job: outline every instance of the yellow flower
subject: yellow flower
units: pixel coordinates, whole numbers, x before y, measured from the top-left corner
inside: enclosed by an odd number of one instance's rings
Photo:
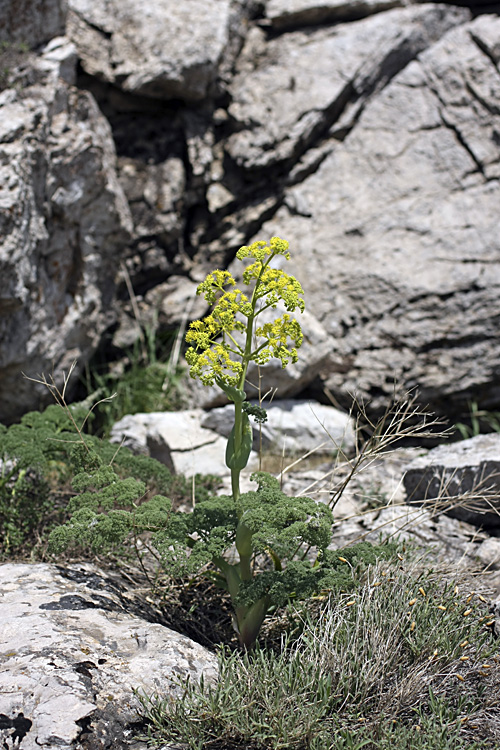
[[[291,258],[288,251],[289,243],[278,237],[272,237],[269,243],[258,241],[239,249],[235,257],[241,260],[248,257],[255,259],[243,272],[243,282],[250,289],[247,295],[238,288],[231,272],[218,270],[211,272],[197,288],[197,294],[202,294],[212,307],[211,313],[202,320],[192,322],[186,335],[186,341],[192,345],[186,353],[186,360],[190,366],[191,377],[200,379],[204,384],[211,385],[216,381],[242,388],[250,360],[262,365],[272,358],[280,359],[283,369],[290,361],[296,362],[298,358],[297,349],[301,345],[303,337],[299,322],[287,313],[297,309],[302,313],[305,307],[302,287],[296,279],[281,269],[274,268],[269,264],[276,255],[283,255],[287,260]],[[273,322],[254,328],[257,316],[267,309],[274,309],[282,302],[288,312]],[[246,341],[241,345],[235,333],[246,334]],[[256,347],[251,348],[254,334],[257,340]]]

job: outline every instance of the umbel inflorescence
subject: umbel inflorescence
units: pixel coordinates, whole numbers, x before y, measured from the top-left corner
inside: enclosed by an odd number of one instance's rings
[[[253,258],[254,262],[247,266],[243,273],[243,283],[248,289],[247,294],[236,286],[236,281],[229,271],[214,270],[198,287],[197,293],[204,296],[208,304],[213,306],[211,313],[202,320],[193,322],[186,336],[186,341],[191,344],[186,354],[191,376],[200,379],[204,385],[223,384],[243,389],[248,366],[251,361],[262,366],[272,358],[278,358],[284,367],[291,361],[296,362],[298,357],[297,350],[303,339],[300,323],[289,314],[297,310],[304,312],[303,289],[297,279],[278,268],[270,266],[272,259],[280,255],[289,260],[288,241],[273,236],[269,243],[258,241],[243,247],[236,254],[237,259]],[[273,321],[258,325],[257,318],[268,308],[276,309],[281,302],[287,311]],[[240,337],[234,334],[243,334],[243,344]]]

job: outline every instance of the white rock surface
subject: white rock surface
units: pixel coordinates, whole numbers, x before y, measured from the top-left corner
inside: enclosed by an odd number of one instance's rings
[[[267,420],[262,426],[262,449],[277,455],[293,456],[302,455],[307,452],[314,451],[316,455],[331,455],[340,450],[349,453],[354,446],[354,431],[352,421],[348,415],[332,407],[311,401],[285,399],[274,401],[270,404],[262,403],[268,414]],[[233,405],[229,405],[209,411],[202,421],[202,425],[228,438],[232,425]],[[258,450],[259,440],[259,429],[250,416],[254,432],[254,448]]]
[[[216,677],[216,657],[201,646],[163,626],[132,615],[128,609],[127,591],[112,578],[90,565],[67,566],[18,564],[9,563],[0,566],[0,713],[4,718],[0,736],[6,748],[21,746],[23,750],[54,749],[75,750],[84,732],[93,737],[94,747],[127,747],[133,736],[132,724],[137,720],[140,705],[132,690],[176,696],[175,678],[189,676],[196,681],[202,674],[210,680]],[[19,746],[12,739],[12,734],[26,729]]]
[[[226,476],[230,473],[225,463],[225,453],[227,440],[217,433],[201,426],[205,412],[199,408],[177,412],[162,412],[128,415],[114,425],[111,434],[111,441],[118,443],[124,439],[124,445],[136,453],[144,453],[165,463],[171,470],[191,476],[197,473]],[[251,454],[248,471],[255,467],[255,454]]]

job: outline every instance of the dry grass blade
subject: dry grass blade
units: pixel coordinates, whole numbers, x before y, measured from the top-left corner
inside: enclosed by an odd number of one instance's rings
[[[81,424],[77,424],[74,415],[67,402],[66,397],[66,392],[69,381],[76,367],[77,361],[75,360],[71,365],[67,374],[63,371],[63,384],[61,390],[57,385],[52,374],[49,381],[43,373],[36,378],[31,377],[22,372],[22,376],[29,381],[46,387],[53,397],[57,404],[65,411],[71,422],[78,436],[78,440],[74,441],[65,440],[61,441],[56,438],[50,438],[57,442],[74,442],[83,445],[88,452],[89,448],[83,436],[83,429],[93,411],[99,404],[110,402],[118,395],[115,393],[94,403],[88,410]]]

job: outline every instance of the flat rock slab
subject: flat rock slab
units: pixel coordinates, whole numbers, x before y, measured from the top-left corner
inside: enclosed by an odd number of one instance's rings
[[[113,580],[91,565],[63,567],[46,564],[5,564],[0,567],[0,714],[2,718],[0,741],[5,748],[20,747],[24,750],[39,750],[43,748],[76,748],[83,731],[94,735],[92,747],[129,747],[140,704],[133,690],[175,696],[177,689],[175,679],[189,676],[196,681],[202,674],[212,680],[216,675],[216,657],[198,644],[163,626],[132,615],[127,610],[123,593]],[[13,744],[16,733],[20,744]]]
[[[262,426],[262,445],[264,450],[281,455],[284,450],[285,456],[297,456],[313,450],[318,455],[324,454],[331,455],[340,450],[349,452],[354,446],[354,429],[350,416],[330,406],[323,405],[317,402],[285,399],[268,405],[264,401],[263,406],[267,412],[267,420]],[[228,438],[232,425],[234,407],[230,404],[224,407],[212,410],[203,418],[202,425]],[[258,426],[254,424],[254,449],[258,449],[260,439]]]
[[[274,28],[280,31],[296,27],[331,22],[365,16],[379,12],[383,10],[402,5],[404,4],[398,0],[268,0],[265,13]]]
[[[457,504],[447,512],[452,516],[473,524],[487,528],[500,528],[500,434],[495,434],[481,435],[453,444],[440,446],[432,450],[426,455],[418,458],[409,464],[404,479],[404,483],[409,501],[413,503],[436,503],[437,508],[441,502]]]

